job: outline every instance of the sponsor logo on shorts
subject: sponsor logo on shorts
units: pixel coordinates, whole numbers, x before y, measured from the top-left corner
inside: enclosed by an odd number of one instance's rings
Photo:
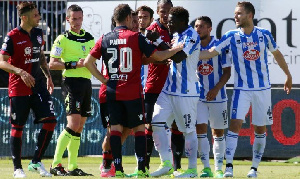
[[[12,120],[16,120],[16,113],[11,113],[11,118]]]

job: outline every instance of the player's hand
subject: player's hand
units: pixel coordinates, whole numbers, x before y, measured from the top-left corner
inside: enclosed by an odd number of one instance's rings
[[[21,72],[19,74],[21,78],[27,87],[34,87],[35,83],[35,79],[28,73],[24,70],[21,70]]]
[[[105,78],[104,77],[103,81],[101,81],[103,85],[107,85],[107,83],[109,79]]]
[[[285,90],[287,94],[290,94],[292,86],[292,77],[291,76],[287,76],[287,78],[284,85],[284,92]]]
[[[146,30],[146,38],[151,41],[154,42],[160,37],[160,35],[156,30],[155,32],[155,28],[154,31],[148,30]]]
[[[171,44],[171,46],[175,43],[176,39],[173,38],[171,41],[170,46]]]
[[[52,94],[54,89],[54,85],[51,77],[49,78],[47,78],[47,90],[48,90],[50,94]]]
[[[84,60],[86,59],[79,59],[79,62],[78,60],[76,68],[86,67],[84,65]]]
[[[206,100],[209,101],[211,101],[215,99],[219,91],[218,89],[214,88],[210,90],[209,90],[206,96]]]

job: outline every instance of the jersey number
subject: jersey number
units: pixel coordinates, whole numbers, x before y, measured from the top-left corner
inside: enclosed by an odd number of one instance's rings
[[[132,49],[128,47],[124,47],[120,49],[120,72],[131,72],[132,70]],[[117,56],[118,55],[117,50],[116,48],[107,48],[107,53],[111,53],[112,55],[108,62],[109,73],[117,73],[118,69],[119,68],[114,68],[112,67],[114,62],[118,59]]]

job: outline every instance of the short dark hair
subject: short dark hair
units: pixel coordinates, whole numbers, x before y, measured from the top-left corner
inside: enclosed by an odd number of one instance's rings
[[[157,3],[157,10],[159,10],[159,6],[162,4],[170,4],[172,8],[173,6],[173,4],[171,0],[158,0]]]
[[[132,11],[131,14],[133,16],[137,16],[138,15],[137,11]]]
[[[74,5],[69,6],[67,10],[66,16],[69,17],[70,17],[70,12],[82,11],[80,12],[84,13],[83,12],[82,8],[78,5],[76,4],[72,4]]]
[[[237,3],[237,7],[244,7],[245,11],[247,12],[245,13],[250,13],[250,11],[253,15],[253,19],[255,14],[255,9],[252,3],[250,2],[242,1],[244,2],[239,2]]]
[[[115,21],[118,22],[122,22],[126,19],[128,15],[131,15],[132,11],[132,10],[128,4],[119,4],[114,10],[114,12],[113,16]]]
[[[141,6],[136,10],[137,14],[139,11],[145,11],[149,12],[150,16],[150,19],[153,18],[154,11],[149,7],[145,5]]]
[[[172,7],[170,10],[169,14],[173,16],[177,16],[175,17],[177,18],[181,21],[184,21],[186,25],[188,24],[189,20],[189,12],[184,8],[180,6],[176,6],[178,7]]]
[[[28,12],[31,12],[32,10],[37,8],[37,5],[35,3],[31,2],[28,2],[27,1],[20,3],[17,7],[19,17],[20,16],[21,16]]]
[[[212,22],[210,18],[211,17],[205,16],[201,16],[196,19],[197,20],[201,20],[205,22],[208,26],[208,27],[212,27]]]

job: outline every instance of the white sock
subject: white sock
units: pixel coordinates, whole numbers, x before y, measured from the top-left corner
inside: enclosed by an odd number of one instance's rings
[[[238,139],[238,134],[231,131],[228,131],[227,135],[226,136],[226,154],[225,152],[226,160],[226,164],[234,162],[233,161],[233,159],[237,145]]]
[[[168,144],[168,151],[171,151],[169,153],[169,157],[167,158],[169,158],[171,163],[172,163],[173,166],[174,164],[173,157],[173,153],[171,152],[173,152],[171,148],[172,144],[171,141],[171,137],[172,133],[170,129],[171,128],[169,128],[165,129],[165,131],[167,136]]]
[[[169,157],[172,155],[171,150],[169,150],[170,146],[169,147],[168,137],[164,126],[160,126],[156,125],[157,126],[152,126],[153,132],[153,139],[155,148],[158,152],[160,156],[160,158],[162,162],[167,160],[171,160],[173,159]]]
[[[266,143],[266,133],[263,134],[259,134],[255,133],[255,137],[253,145],[253,152],[252,167],[258,168],[258,166],[260,162],[263,155]]]
[[[210,169],[209,158],[210,146],[207,136],[207,134],[197,134],[198,142],[198,150],[202,164],[204,165],[204,169],[205,168],[209,167]]]
[[[196,131],[195,131],[188,133],[184,133],[185,139],[185,153],[188,159],[188,169],[192,169],[197,168],[197,149],[198,143]]]
[[[213,139],[214,138],[213,150],[214,156],[215,171],[218,170],[222,170],[223,163],[225,150],[225,140],[224,136],[220,137],[215,137],[214,135]]]

